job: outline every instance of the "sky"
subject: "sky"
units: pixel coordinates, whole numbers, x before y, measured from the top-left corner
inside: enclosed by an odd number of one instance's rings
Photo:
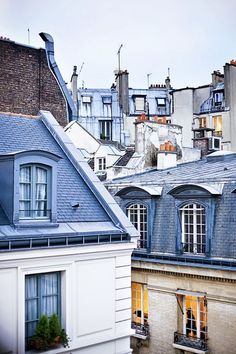
[[[188,86],[193,87],[210,83],[213,70],[223,70],[224,64],[232,59],[236,59],[236,24],[235,20],[236,8],[236,0],[88,0],[0,0],[0,36],[6,37],[16,42],[44,48],[44,43],[38,34],[43,31],[51,34],[54,40],[55,48],[55,57],[60,70],[65,81],[69,83],[74,65],[82,69],[79,75],[79,87],[84,83],[84,87],[93,88],[109,88],[114,81],[114,72],[118,67],[118,58],[117,53],[121,44],[123,45],[120,53],[121,69],[129,71],[129,86],[135,88],[148,88],[147,74],[151,74],[149,78],[149,84],[163,84],[170,68],[170,75],[172,87],[179,88]]]

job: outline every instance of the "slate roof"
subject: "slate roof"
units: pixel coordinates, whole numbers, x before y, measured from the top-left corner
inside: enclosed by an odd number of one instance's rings
[[[206,158],[202,160],[197,161],[183,164],[180,164],[175,167],[163,170],[156,170],[158,169],[149,170],[145,172],[120,178],[114,179],[111,183],[117,184],[120,183],[128,184],[132,183],[136,183],[156,185],[172,184],[185,183],[205,183],[210,181],[214,182],[226,180],[236,181],[236,154],[234,153],[232,154],[226,154],[217,156],[213,154]]]
[[[132,157],[135,152],[134,150],[127,150],[125,154],[117,160],[115,164],[113,165],[118,166],[126,166]]]
[[[137,232],[125,216],[116,203],[89,167],[82,155],[74,146],[50,112],[42,111],[38,117],[34,119],[12,114],[0,114],[0,154],[6,154],[24,150],[42,150],[52,152],[62,158],[58,161],[57,196],[57,222],[64,224],[83,223],[83,225],[88,225],[92,223],[97,224],[96,229],[98,233],[108,232],[110,227],[110,232],[114,232],[114,224],[117,231],[130,233],[130,235],[137,236]],[[0,207],[0,224],[9,222]],[[79,203],[80,207],[76,210],[71,207],[71,201],[76,199]],[[106,230],[99,227],[102,223],[106,223]],[[69,230],[74,233],[79,231],[70,227]],[[47,233],[47,229],[43,232]]]

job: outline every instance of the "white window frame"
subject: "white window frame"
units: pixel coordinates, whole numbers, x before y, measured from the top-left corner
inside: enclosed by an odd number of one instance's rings
[[[158,108],[159,107],[165,107],[166,105],[166,98],[161,97],[157,97],[156,100]]]
[[[206,208],[202,204],[194,202],[186,204],[180,208],[181,218],[182,240],[183,248],[185,253],[193,254],[198,255],[205,255],[206,251]],[[198,215],[199,217],[198,211],[204,211],[200,215],[200,219],[201,219],[199,224],[197,224],[198,220]],[[199,237],[201,240],[201,242],[198,242]],[[187,222],[184,221],[187,217]]]
[[[135,111],[138,112],[145,112],[145,97],[143,96],[135,96],[134,100],[135,102]]]
[[[19,180],[19,186],[21,185],[28,184],[30,188],[30,195],[29,199],[25,200],[23,199],[19,199],[19,205],[21,201],[22,202],[29,202],[30,206],[29,210],[19,210],[19,219],[21,220],[34,219],[32,220],[39,219],[50,219],[51,205],[51,170],[49,166],[38,164],[20,164],[20,170],[26,168],[30,168],[30,181],[28,182]],[[46,197],[42,201],[46,203],[46,215],[43,215],[45,210],[36,209],[36,204],[41,200],[38,200],[36,195],[37,185],[40,184],[46,185]],[[36,174],[37,168],[41,169],[46,171],[46,183],[42,182],[36,182],[37,175]],[[21,216],[20,213],[24,211],[29,212],[29,215],[25,215]],[[49,211],[49,216],[48,214]]]
[[[111,117],[112,115],[112,107],[111,103],[103,103],[103,111],[104,117]]]
[[[13,219],[13,223],[16,225],[20,223],[21,225],[25,225],[28,223],[36,225],[47,222],[50,222],[50,224],[57,222],[57,169],[58,163],[61,157],[47,151],[36,150],[30,151],[24,151],[16,154],[15,158],[14,169],[14,193],[15,197],[13,202],[14,204]],[[28,164],[35,164],[44,166],[50,169],[50,185],[48,193],[49,207],[51,211],[50,218],[42,219],[29,219],[25,220],[20,218],[19,215],[20,206],[19,203],[19,192],[20,170],[20,166]]]
[[[148,225],[148,217],[147,212],[148,214],[147,208],[144,204],[138,203],[132,203],[134,204],[130,204],[127,208],[127,215],[129,219],[133,224],[140,234],[140,237],[137,244],[138,248],[147,248]],[[136,216],[137,221],[134,220],[135,216]],[[143,219],[143,220],[140,219],[144,218]]]
[[[104,157],[100,157],[96,159],[98,159],[98,170],[101,171],[106,170],[106,158]]]

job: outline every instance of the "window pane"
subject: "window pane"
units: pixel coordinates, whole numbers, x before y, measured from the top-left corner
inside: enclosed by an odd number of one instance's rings
[[[181,219],[184,224],[182,227],[182,239],[184,252],[198,254],[204,254],[205,252],[206,235],[205,234],[205,209],[202,205],[195,203],[197,204],[189,204],[184,206],[181,210],[181,215],[182,215]]]
[[[38,320],[41,315],[45,314],[50,316],[54,313],[59,314],[60,287],[59,278],[60,273],[56,272],[57,273],[37,274],[39,275],[26,276],[25,283],[25,303],[26,339],[26,343],[28,338],[34,335]]]
[[[138,242],[138,247],[142,248],[146,248],[147,246],[147,209],[144,205],[140,204],[132,204],[134,205],[130,205],[127,209],[127,214],[130,220],[134,226],[140,233],[140,238]]]

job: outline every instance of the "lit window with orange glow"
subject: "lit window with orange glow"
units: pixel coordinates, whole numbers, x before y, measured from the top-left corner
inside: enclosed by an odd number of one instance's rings
[[[138,283],[132,282],[132,322],[138,325],[148,325],[148,291],[145,285]]]
[[[213,119],[213,126],[215,130],[214,133],[215,136],[222,136],[222,116],[220,115],[216,116],[214,116]]]

